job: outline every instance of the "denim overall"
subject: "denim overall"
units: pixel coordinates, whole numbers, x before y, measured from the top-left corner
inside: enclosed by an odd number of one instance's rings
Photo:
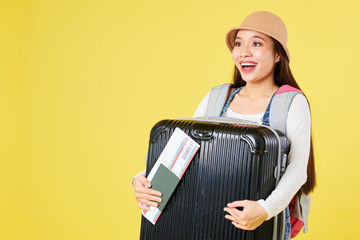
[[[285,210],[286,214],[286,221],[285,236],[285,240],[289,240],[291,237],[291,227],[290,218],[289,207],[287,206]],[[226,102],[220,116],[223,117],[229,106],[231,102],[235,96],[242,88],[243,87],[239,87],[234,90]],[[277,91],[273,94],[273,95],[268,105],[263,117],[262,122],[263,125],[270,126],[269,122],[270,106],[273,99]]]

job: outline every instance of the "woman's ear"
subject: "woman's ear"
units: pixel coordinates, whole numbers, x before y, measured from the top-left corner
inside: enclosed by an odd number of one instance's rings
[[[278,53],[276,57],[276,62],[279,62],[280,60],[280,55]]]

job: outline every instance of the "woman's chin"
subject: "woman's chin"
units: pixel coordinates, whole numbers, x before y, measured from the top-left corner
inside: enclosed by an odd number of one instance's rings
[[[244,81],[247,82],[253,82],[256,80],[254,78],[247,76],[242,76],[244,75],[241,76]]]

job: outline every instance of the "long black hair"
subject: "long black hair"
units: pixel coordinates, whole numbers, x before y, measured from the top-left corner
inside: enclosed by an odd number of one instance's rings
[[[276,63],[274,75],[275,84],[279,87],[286,84],[301,90],[294,77],[290,69],[289,60],[285,51],[280,43],[276,40],[272,38],[274,44],[273,45],[274,51],[280,55],[280,61]],[[307,168],[307,180],[305,184],[301,188],[297,194],[307,194],[313,191],[316,185],[316,177],[314,159],[314,153],[313,149],[312,136],[310,139],[310,150],[308,163]],[[233,83],[234,87],[238,87],[245,86],[246,82],[242,78],[239,70],[235,64],[234,70]]]

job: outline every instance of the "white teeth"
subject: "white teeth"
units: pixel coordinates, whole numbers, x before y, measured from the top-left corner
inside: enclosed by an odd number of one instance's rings
[[[251,67],[256,66],[256,64],[250,63],[241,63],[241,66],[246,67]]]

